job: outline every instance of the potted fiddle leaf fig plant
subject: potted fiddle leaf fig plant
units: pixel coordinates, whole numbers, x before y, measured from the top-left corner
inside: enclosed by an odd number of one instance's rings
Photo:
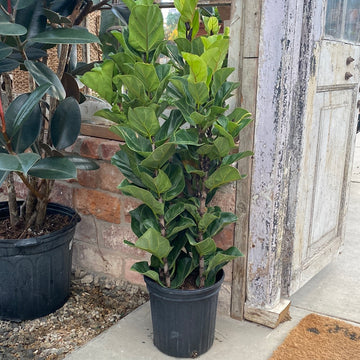
[[[79,215],[69,207],[49,202],[55,180],[76,179],[77,169],[97,169],[97,163],[74,154],[66,154],[64,150],[75,142],[80,132],[81,116],[78,100],[68,94],[69,78],[64,79],[71,64],[71,53],[76,44],[98,42],[98,38],[76,24],[95,8],[87,7],[85,12],[72,1],[44,2],[24,0],[10,1],[0,1],[0,72],[5,86],[0,101],[1,132],[0,137],[0,182],[6,182],[8,201],[0,203],[0,319],[20,321],[45,315],[62,306],[69,296],[72,252],[72,241]],[[30,92],[16,97],[9,72],[19,67],[28,71]],[[46,64],[47,54],[46,50],[60,43],[59,65],[55,74]],[[16,190],[16,176],[27,190],[26,199],[20,200]],[[3,110],[3,102],[7,104],[7,111]],[[76,83],[75,78],[71,84],[73,89]]]
[[[150,261],[136,262],[131,269],[143,274],[149,291],[153,324],[154,344],[163,352],[174,357],[194,357],[207,351],[213,343],[218,293],[224,277],[223,267],[230,261],[242,255],[237,248],[221,249],[217,247],[214,237],[227,225],[234,223],[237,219],[235,214],[223,211],[211,201],[221,186],[244,178],[233,165],[240,159],[253,154],[249,151],[238,152],[237,140],[240,132],[250,121],[250,113],[239,107],[230,112],[226,103],[239,84],[227,80],[233,69],[225,66],[229,44],[228,30],[219,35],[219,25],[216,18],[205,18],[208,36],[196,38],[200,17],[196,1],[173,1],[180,14],[178,29],[179,38],[170,43],[164,39],[163,20],[160,8],[149,0],[125,0],[130,12],[128,27],[112,33],[119,43],[119,50],[98,66],[82,76],[81,81],[110,103],[111,109],[100,110],[97,114],[118,123],[110,128],[124,140],[119,151],[112,157],[112,163],[119,168],[126,178],[119,186],[123,194],[134,197],[143,203],[130,212],[132,230],[139,239],[134,243],[125,241],[129,245],[150,253]]]

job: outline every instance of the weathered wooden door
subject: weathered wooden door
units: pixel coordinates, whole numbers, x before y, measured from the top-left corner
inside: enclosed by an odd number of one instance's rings
[[[303,153],[297,197],[297,205],[292,267],[289,294],[293,293],[330,262],[338,252],[343,240],[345,215],[347,206],[347,198],[358,111],[356,107],[359,97],[360,65],[360,0],[324,0],[323,35],[316,44],[313,55],[313,71],[308,90],[303,141]]]

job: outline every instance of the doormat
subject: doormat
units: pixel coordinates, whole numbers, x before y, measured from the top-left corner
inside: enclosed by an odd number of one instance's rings
[[[351,360],[360,359],[360,327],[353,326],[345,322],[335,319],[314,314],[310,314],[300,321],[300,322],[288,335],[285,340],[274,352],[272,356],[269,360]]]

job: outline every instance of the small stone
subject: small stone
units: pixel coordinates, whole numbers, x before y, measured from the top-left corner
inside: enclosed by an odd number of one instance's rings
[[[87,285],[91,284],[91,282],[92,284],[94,279],[93,275],[89,274],[85,275],[85,276],[81,278],[81,283]]]

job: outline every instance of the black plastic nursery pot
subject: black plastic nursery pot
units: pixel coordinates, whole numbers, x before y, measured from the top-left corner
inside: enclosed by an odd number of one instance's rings
[[[70,223],[63,228],[50,234],[32,238],[15,240],[11,239],[0,239],[0,319],[5,320],[19,321],[32,319],[47,315],[64,305],[70,294],[70,287],[72,252],[72,242],[76,225],[80,221],[80,217],[73,209],[59,204],[48,203],[47,214],[58,214],[70,216]],[[7,202],[0,202],[0,218],[5,218],[9,216],[8,206]]]
[[[153,341],[155,346],[162,352],[172,357],[193,358],[198,356],[209,350],[213,343],[214,339],[217,307],[219,290],[224,279],[224,273],[222,269],[218,276],[218,281],[210,287],[192,290],[187,290],[171,289],[162,287],[152,280],[146,277],[144,277],[150,296],[150,300],[153,329]]]

